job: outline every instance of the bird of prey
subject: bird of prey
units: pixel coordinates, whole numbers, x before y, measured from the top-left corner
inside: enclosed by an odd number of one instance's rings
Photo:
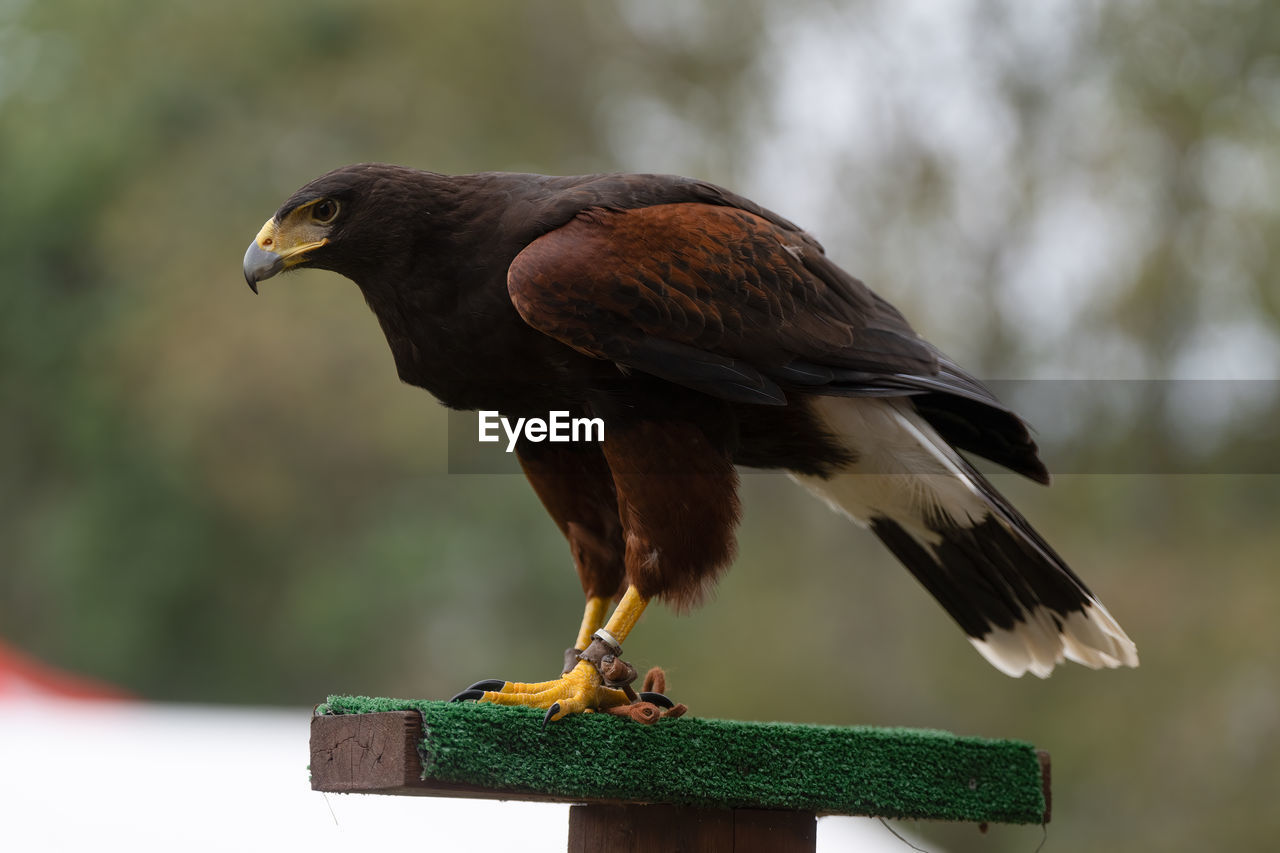
[[[1138,665],[1135,645],[1077,575],[960,451],[978,455],[1044,484],[1050,480],[1025,423],[970,374],[918,335],[894,307],[830,260],[817,240],[791,222],[730,191],[696,179],[653,174],[608,174],[568,177],[497,173],[450,176],[386,164],[359,164],[328,172],[295,192],[262,227],[245,254],[242,271],[251,287],[287,269],[316,268],[336,272],[356,283],[385,333],[400,377],[457,410],[496,410],[513,419],[563,411],[604,420],[603,442],[553,443],[521,439],[515,449],[524,473],[566,540],[586,598],[584,617],[560,678],[538,683],[481,681],[461,697],[547,709],[545,720],[623,705],[637,698],[619,669],[621,646],[652,599],[683,609],[695,605],[733,558],[739,510],[736,466],[783,470],[839,511],[875,534],[949,613],[984,657],[1005,674],[1046,676],[1064,658],[1095,668]]]

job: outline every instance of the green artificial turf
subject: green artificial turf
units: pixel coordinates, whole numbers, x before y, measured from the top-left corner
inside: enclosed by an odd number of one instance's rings
[[[938,731],[895,728],[845,727],[731,721],[685,717],[644,725],[607,714],[574,715],[542,728],[543,711],[472,703],[334,696],[317,710],[324,715],[416,710],[423,715],[424,732],[420,747],[424,779],[473,784],[495,789],[527,789],[558,796],[732,808],[793,809],[827,813],[983,822],[1042,823],[1046,810],[1040,764],[1034,748],[1023,742],[962,737]]]

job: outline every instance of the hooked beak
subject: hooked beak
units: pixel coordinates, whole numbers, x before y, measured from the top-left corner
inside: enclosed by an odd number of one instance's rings
[[[258,293],[258,282],[271,277],[277,273],[283,268],[284,260],[280,255],[262,248],[256,240],[248,248],[245,254],[243,264],[243,270],[246,281],[253,292]]]
[[[258,292],[258,283],[303,262],[308,252],[329,242],[327,238],[291,244],[286,235],[281,233],[274,218],[266,222],[246,251],[243,261],[243,271],[247,283],[254,294]]]

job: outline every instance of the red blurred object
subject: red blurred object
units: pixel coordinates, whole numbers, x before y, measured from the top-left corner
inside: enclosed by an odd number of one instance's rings
[[[100,681],[66,672],[44,664],[0,640],[0,701],[31,698],[53,698],[91,700],[115,699],[122,700],[137,698],[125,690]]]

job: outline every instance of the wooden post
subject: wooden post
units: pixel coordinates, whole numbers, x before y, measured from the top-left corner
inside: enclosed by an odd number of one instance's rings
[[[658,804],[652,805],[575,805],[570,809],[568,853],[593,853],[604,850],[625,853],[749,853],[813,853],[816,846],[816,815],[812,812],[741,809],[704,809]]]

